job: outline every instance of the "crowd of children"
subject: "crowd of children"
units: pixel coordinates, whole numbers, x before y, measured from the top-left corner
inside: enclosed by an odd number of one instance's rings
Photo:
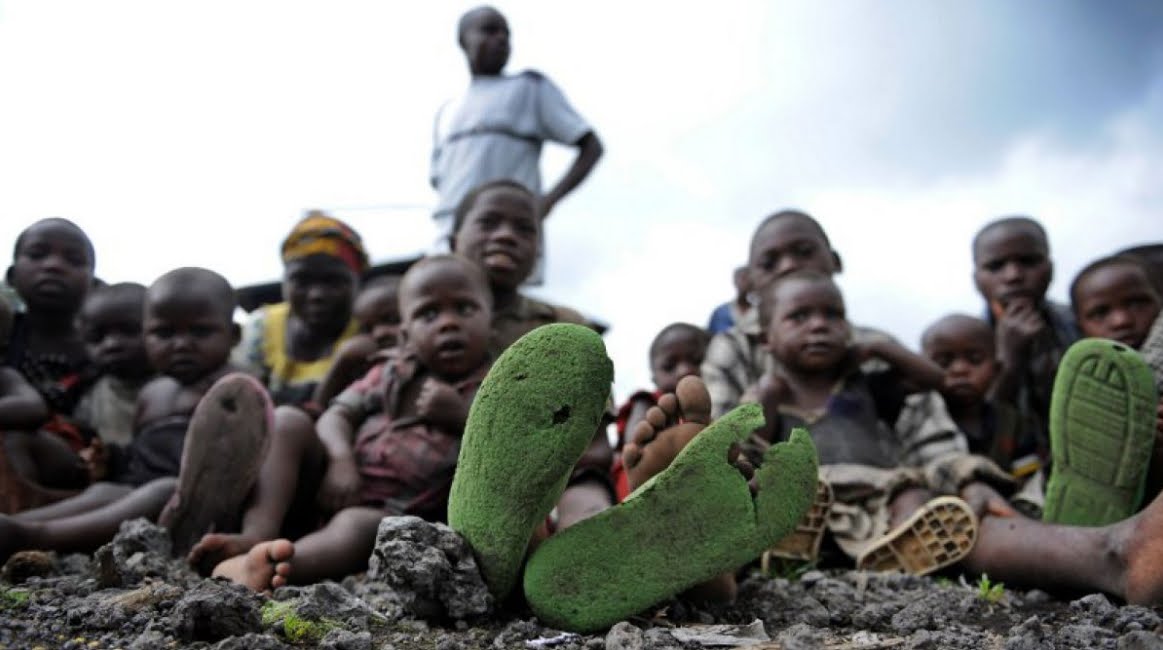
[[[555,404],[548,427],[569,426],[580,432],[560,476],[546,475],[554,494],[530,494],[532,530],[505,533],[520,543],[504,552],[520,561],[530,546],[586,552],[586,571],[597,571],[579,529],[602,541],[610,522],[648,509],[658,493],[682,488],[695,501],[712,498],[698,488],[713,472],[695,467],[717,422],[755,421],[728,456],[732,469],[751,481],[758,520],[770,515],[781,485],[764,463],[809,453],[815,485],[784,485],[788,494],[815,494],[815,503],[795,505],[798,525],[743,531],[746,543],[730,551],[683,546],[683,527],[668,532],[673,549],[699,556],[644,592],[729,600],[742,563],[783,559],[927,574],[950,566],[1044,589],[1101,590],[1137,603],[1163,601],[1163,322],[1163,270],[1157,246],[1097,258],[1072,279],[1069,307],[1046,299],[1052,273],[1049,235],[1035,219],[1014,216],[984,223],[972,241],[972,277],[985,305],[980,317],[953,312],[928,325],[915,351],[881,330],[853,324],[833,276],[845,269],[820,222],[802,211],[783,210],[760,220],[734,274],[737,296],[714,311],[709,329],[681,322],[664,326],[644,354],[654,383],[615,409],[607,385],[582,387],[602,405]],[[282,244],[284,302],[257,309],[243,329],[234,323],[235,291],[223,277],[206,268],[177,268],[148,284],[104,284],[94,277],[96,248],[79,226],[59,217],[35,222],[19,234],[5,280],[18,300],[0,302],[0,563],[22,549],[93,551],[131,517],[148,517],[166,526],[193,568],[261,589],[341,577],[365,569],[380,519],[397,514],[444,522],[457,489],[483,493],[456,472],[470,452],[474,465],[507,462],[511,490],[528,491],[522,472],[550,471],[461,449],[474,401],[492,366],[525,335],[547,324],[587,324],[579,312],[522,294],[539,256],[545,200],[521,183],[502,178],[468,188],[451,212],[450,251],[418,261],[404,274],[359,283],[369,268],[363,241],[346,223],[315,211],[295,225]],[[568,596],[543,578],[555,550],[535,555],[527,594],[536,611],[557,612],[549,601]],[[498,13],[467,14],[461,39],[474,42],[476,21],[496,22]],[[515,362],[552,372],[556,350]],[[619,544],[619,562],[643,552],[628,538]],[[496,388],[483,411],[509,412]],[[577,424],[581,411],[606,414]],[[580,122],[569,137],[591,135]],[[526,369],[503,381],[526,381]]]

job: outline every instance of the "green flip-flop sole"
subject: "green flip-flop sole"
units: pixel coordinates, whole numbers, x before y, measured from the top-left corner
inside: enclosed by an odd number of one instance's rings
[[[592,330],[572,323],[541,326],[518,340],[500,356],[482,383],[470,409],[450,495],[448,517],[449,525],[463,536],[474,551],[491,592],[501,600],[515,587],[531,534],[558,502],[572,469],[592,440],[602,417],[613,378],[613,369],[600,336]]]
[[[1151,371],[1137,352],[1121,344],[1106,339],[1085,339],[1072,345],[1060,363],[1054,386],[1049,419],[1053,468],[1047,484],[1043,520],[1054,523],[1088,526],[1100,526],[1124,519],[1135,513],[1143,497],[1144,484],[1154,443],[1154,424],[1157,396]]]
[[[547,624],[569,630],[589,631],[602,629],[726,571],[732,571],[755,558],[794,528],[816,495],[817,455],[809,435],[803,430],[794,431],[789,441],[770,448],[755,475],[759,493],[752,495],[746,479],[728,460],[728,449],[764,423],[761,407],[751,404],[738,407],[695,436],[668,467],[639,488],[622,503],[554,535],[539,547],[527,563],[524,579],[525,597],[536,615]]]

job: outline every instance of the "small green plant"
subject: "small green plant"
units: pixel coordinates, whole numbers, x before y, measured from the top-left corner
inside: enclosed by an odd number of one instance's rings
[[[950,588],[954,586],[953,580],[946,576],[939,576],[934,579],[934,584],[940,588]]]
[[[17,609],[25,607],[28,603],[30,596],[30,591],[23,589],[11,588],[5,589],[0,587],[0,610],[7,609]]]
[[[995,583],[991,582],[987,574],[982,574],[978,582],[977,595],[978,598],[992,604],[1000,602],[1004,597],[1004,583],[999,582]]]
[[[281,631],[286,639],[296,644],[303,644],[316,643],[326,635],[330,630],[340,626],[340,622],[325,618],[318,621],[312,621],[298,615],[292,603],[285,601],[269,601],[262,607],[262,619],[264,626],[269,626]]]

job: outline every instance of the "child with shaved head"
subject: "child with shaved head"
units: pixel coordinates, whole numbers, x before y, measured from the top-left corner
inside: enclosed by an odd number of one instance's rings
[[[480,267],[458,254],[425,258],[411,267],[398,287],[401,345],[385,353],[383,361],[339,395],[316,423],[317,432],[278,431],[262,472],[282,471],[287,475],[281,489],[261,490],[245,515],[240,535],[209,534],[192,550],[191,561],[220,560],[213,572],[258,590],[339,577],[365,569],[380,520],[387,515],[414,515],[436,520],[443,519],[468,409],[476,390],[488,369],[491,298],[488,280]],[[295,543],[278,537],[299,532],[288,515],[304,516],[308,519],[328,518],[323,528],[298,534]]]

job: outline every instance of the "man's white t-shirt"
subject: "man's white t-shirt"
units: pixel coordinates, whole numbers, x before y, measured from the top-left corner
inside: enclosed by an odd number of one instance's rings
[[[434,214],[448,236],[456,206],[471,189],[486,182],[502,179],[517,181],[538,195],[542,192],[539,165],[542,143],[547,140],[572,145],[592,129],[572,107],[561,92],[550,80],[531,70],[517,75],[474,78],[464,94],[444,104],[436,114],[430,180],[440,197]]]

